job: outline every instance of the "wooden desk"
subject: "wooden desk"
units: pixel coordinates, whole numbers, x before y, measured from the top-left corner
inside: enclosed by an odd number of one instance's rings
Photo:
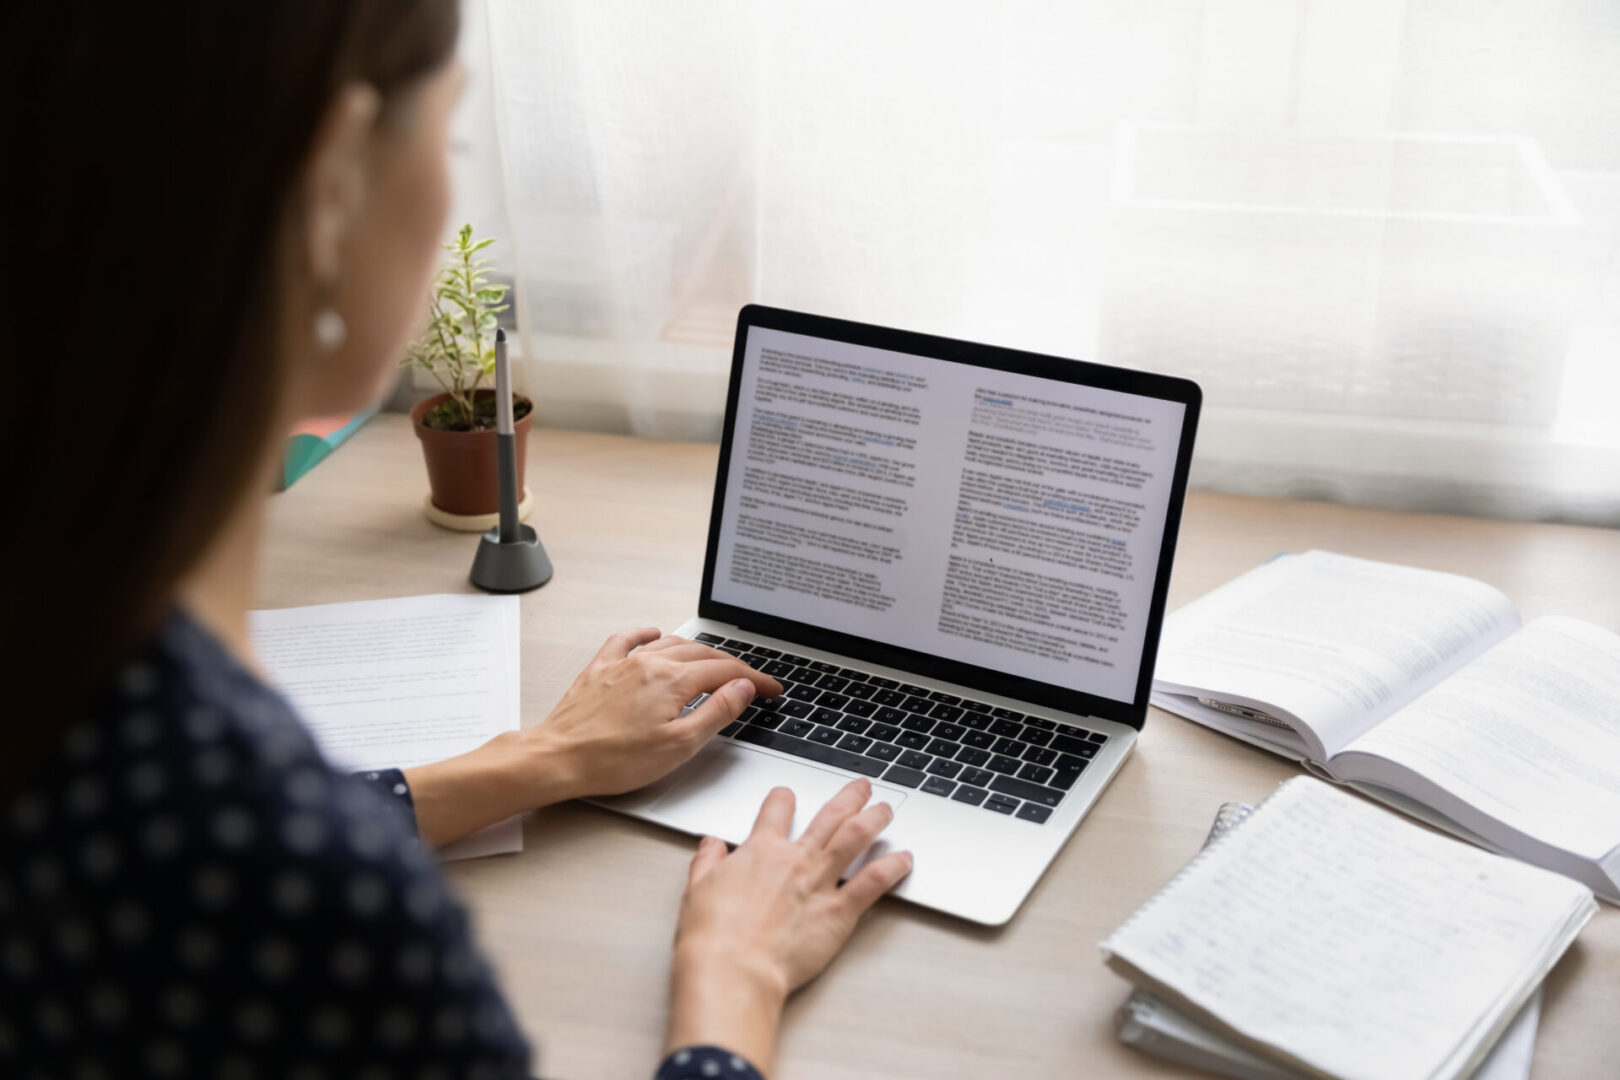
[[[1295,768],[1279,760],[1155,709],[1135,754],[1010,925],[992,932],[895,901],[883,901],[828,973],[790,1002],[773,1080],[851,1080],[867,1078],[1186,1076],[1117,1045],[1110,1023],[1127,987],[1101,964],[1095,944],[1196,852],[1220,801],[1259,801]],[[660,1047],[670,937],[693,840],[595,808],[571,803],[531,815],[523,854],[449,866],[522,1023],[540,1047],[540,1075],[552,1078],[631,1078],[649,1075]],[[535,523],[558,570],[550,585],[523,598],[523,721],[539,723],[607,633],[636,624],[672,629],[695,612],[716,458],[716,447],[538,430],[530,434],[528,482],[536,497]],[[1620,630],[1620,532],[1470,520],[1198,493],[1189,498],[1170,597],[1171,610],[1281,551],[1318,548],[1479,576],[1506,591],[1527,618],[1559,611]],[[426,473],[405,418],[384,415],[274,502],[261,603],[274,607],[466,590],[475,541],[431,526],[420,512]],[[1605,905],[1549,979],[1533,1074],[1546,1080],[1620,1075],[1620,911]]]

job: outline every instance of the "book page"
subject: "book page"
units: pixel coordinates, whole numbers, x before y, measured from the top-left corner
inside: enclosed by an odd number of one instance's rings
[[[519,600],[515,597],[465,594],[414,597],[251,612],[250,627],[255,649],[273,685],[289,698],[328,760],[348,771],[414,767],[465,753],[503,732],[520,728],[518,692]],[[447,860],[522,850],[521,819],[514,817],[446,846],[437,853]]]
[[[1323,761],[1396,709],[1516,629],[1520,620],[1505,594],[1470,578],[1316,551],[1277,558],[1180,609],[1166,620],[1154,681],[1154,691],[1243,702],[1298,718],[1313,741],[1313,756]]]
[[[1620,845],[1620,637],[1574,618],[1549,617],[1534,621],[1351,744],[1346,753],[1346,776],[1360,769],[1352,755],[1366,755],[1403,765],[1485,816],[1529,836],[1590,860],[1599,860]],[[1481,823],[1442,804],[1437,808],[1480,832]]]
[[[1196,1018],[1299,1065],[1345,1080],[1437,1080],[1462,1075],[1476,1064],[1595,909],[1590,891],[1567,879],[1439,836],[1323,782],[1303,777],[1286,782],[1243,823],[1219,839],[1100,945],[1114,966]]]
[[[749,328],[737,392],[711,593],[718,602],[1116,700],[1135,700],[1186,410],[1179,402],[756,327]]]

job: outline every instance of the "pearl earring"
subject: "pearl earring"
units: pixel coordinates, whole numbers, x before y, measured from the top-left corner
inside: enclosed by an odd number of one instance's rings
[[[335,310],[328,307],[321,310],[316,314],[314,322],[314,335],[319,346],[331,351],[342,345],[346,337],[346,324],[342,316]]]

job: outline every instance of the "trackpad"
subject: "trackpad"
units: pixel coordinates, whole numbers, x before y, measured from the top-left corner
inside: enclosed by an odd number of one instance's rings
[[[789,786],[796,794],[792,836],[797,839],[825,802],[852,780],[848,775],[756,752],[716,740],[683,770],[680,778],[653,807],[650,815],[671,827],[694,834],[715,835],[733,844],[741,843],[751,831],[763,800],[773,787]],[[884,801],[897,810],[907,797],[906,789],[874,781],[872,802]]]

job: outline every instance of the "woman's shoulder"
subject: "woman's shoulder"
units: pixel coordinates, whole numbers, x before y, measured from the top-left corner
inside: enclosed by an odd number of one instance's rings
[[[97,1029],[155,1033],[144,1051],[165,1059],[208,1045],[208,1055],[225,1055],[272,1039],[313,1053],[334,1038],[375,1055],[381,1030],[414,1037],[437,1021],[468,1035],[481,1023],[510,1057],[526,1052],[471,943],[465,916],[403,816],[354,779],[331,768],[285,701],[230,659],[200,628],[181,616],[120,670],[115,684],[92,713],[66,731],[48,766],[9,808],[0,853],[0,1014],[31,1017],[33,1039]]]

